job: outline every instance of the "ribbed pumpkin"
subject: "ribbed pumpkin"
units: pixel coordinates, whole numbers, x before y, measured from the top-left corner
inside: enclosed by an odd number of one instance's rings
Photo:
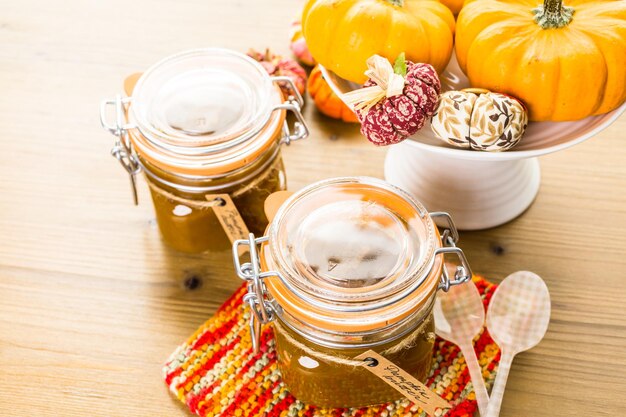
[[[303,31],[309,50],[316,61],[341,77],[362,84],[368,79],[364,74],[367,68],[366,62],[368,58],[377,54],[392,61],[403,51],[409,61],[431,64],[439,72],[444,70],[451,56],[453,44],[454,17],[449,9],[436,0],[308,0],[304,7],[302,18]]]
[[[343,101],[334,93],[324,78],[318,66],[315,66],[311,72],[308,79],[307,88],[310,95],[313,99],[318,110],[325,115],[337,119],[354,123],[358,122],[357,117],[353,111],[345,105]]]
[[[460,12],[464,4],[464,0],[441,0],[441,4],[442,3],[450,9],[455,16]]]
[[[544,0],[543,5],[534,0],[467,0],[457,20],[456,53],[460,67],[469,78],[471,86],[509,94],[522,100],[528,108],[531,121],[561,121],[576,120],[613,110],[626,100],[626,0],[568,0],[565,6],[561,0]]]

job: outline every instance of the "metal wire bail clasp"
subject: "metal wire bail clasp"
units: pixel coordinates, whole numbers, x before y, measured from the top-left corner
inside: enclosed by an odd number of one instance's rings
[[[309,136],[309,131],[308,126],[303,117],[301,111],[304,101],[300,93],[291,78],[287,76],[275,76],[271,78],[272,82],[278,83],[280,86],[285,87],[290,90],[291,93],[285,102],[279,105],[275,106],[273,110],[284,110],[292,112],[297,120],[294,123],[291,129],[286,122],[283,128],[283,136],[281,143],[288,145],[293,141],[304,139]]]
[[[448,271],[444,264],[442,271],[441,281],[438,288],[447,292],[450,287],[464,283],[470,280],[472,276],[472,272],[464,252],[456,246],[459,239],[459,235],[453,220],[449,214],[445,212],[434,212],[429,215],[434,219],[439,219],[445,223],[441,237],[443,245],[444,246],[435,250],[435,256],[441,254],[445,257],[446,254],[455,254],[462,264],[457,266],[453,280],[450,277]]]
[[[100,107],[100,119],[102,126],[117,138],[116,142],[111,150],[111,155],[117,159],[128,174],[130,179],[134,204],[138,205],[138,197],[136,183],[136,175],[141,171],[141,167],[137,159],[132,150],[132,146],[129,139],[128,130],[134,128],[134,125],[125,123],[125,106],[130,103],[131,97],[122,97],[118,94],[115,99],[103,100]],[[108,122],[107,117],[107,108],[114,105],[115,117],[115,123]]]
[[[243,298],[244,302],[248,303],[251,311],[250,322],[250,329],[254,350],[258,352],[260,345],[261,325],[268,323],[274,320],[277,307],[273,305],[263,280],[268,277],[273,276],[279,276],[278,272],[261,272],[260,263],[257,248],[262,243],[267,241],[268,237],[255,238],[254,234],[251,233],[248,240],[238,240],[233,243],[233,258],[236,271],[239,277],[247,282],[247,293]],[[239,257],[239,246],[247,246],[250,257],[250,262],[241,263]]]

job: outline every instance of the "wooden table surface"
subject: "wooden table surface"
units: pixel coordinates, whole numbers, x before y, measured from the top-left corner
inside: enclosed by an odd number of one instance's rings
[[[109,152],[114,138],[101,129],[97,115],[99,102],[120,92],[123,78],[173,53],[190,48],[218,46],[242,50],[270,47],[287,54],[289,24],[302,4],[295,0],[86,1],[0,0],[0,284],[0,416],[185,416],[187,412],[167,391],[161,377],[161,366],[172,350],[208,318],[238,285],[228,261],[176,254],[161,243],[145,184],[141,182],[140,207],[132,206],[127,178]],[[625,116],[595,138],[571,149],[542,158],[542,186],[535,204],[517,220],[496,229],[462,234],[461,243],[476,271],[498,282],[509,273],[528,268],[546,279],[552,295],[552,320],[546,338],[536,349],[518,356],[510,376],[502,416],[614,416],[623,414],[626,404],[626,313],[626,136]],[[305,113],[312,127],[311,138],[284,150],[291,190],[323,178],[355,174],[381,176],[385,150],[368,145],[355,128],[319,116],[309,104]]]

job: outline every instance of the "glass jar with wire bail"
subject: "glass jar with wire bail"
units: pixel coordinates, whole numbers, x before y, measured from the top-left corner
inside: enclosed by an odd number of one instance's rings
[[[239,276],[248,282],[248,294],[243,298],[251,312],[250,328],[254,345],[258,350],[260,340],[269,340],[265,323],[272,322],[279,367],[288,389],[301,401],[323,407],[361,407],[401,399],[401,394],[369,372],[356,357],[371,349],[421,381],[425,380],[430,370],[434,343],[433,307],[437,292],[471,279],[471,271],[462,250],[457,247],[458,234],[450,216],[445,213],[431,213],[405,192],[381,180],[365,177],[351,177],[327,180],[311,185],[287,198],[272,217],[266,235],[237,241],[233,246],[235,267]],[[458,261],[455,276],[449,276],[443,260],[451,261],[452,256]],[[241,245],[250,250],[250,261],[244,264],[237,255]],[[441,233],[434,220],[444,225]]]
[[[100,114],[102,125],[118,138],[111,152],[120,162],[130,177],[134,200],[137,205],[136,176],[143,171],[150,190],[161,235],[168,244],[177,250],[193,253],[228,250],[236,238],[246,236],[248,232],[262,233],[268,222],[262,208],[264,200],[272,193],[286,188],[286,177],[281,155],[281,145],[307,137],[309,131],[301,114],[302,98],[289,77],[270,77],[261,65],[247,56],[227,49],[209,48],[184,52],[164,59],[145,71],[134,84],[127,79],[126,92],[128,96],[103,101]],[[287,111],[294,115],[293,122],[287,121]],[[285,99],[280,89],[290,91]]]

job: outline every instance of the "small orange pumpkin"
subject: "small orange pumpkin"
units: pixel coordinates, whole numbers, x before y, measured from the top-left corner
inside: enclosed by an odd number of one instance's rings
[[[332,90],[328,84],[318,66],[315,66],[309,76],[307,86],[309,93],[314,101],[316,106],[320,112],[332,118],[343,120],[345,122],[357,123],[358,120],[355,114]]]
[[[443,4],[449,8],[456,17],[461,10],[463,6],[464,2],[464,0],[440,0]]]

